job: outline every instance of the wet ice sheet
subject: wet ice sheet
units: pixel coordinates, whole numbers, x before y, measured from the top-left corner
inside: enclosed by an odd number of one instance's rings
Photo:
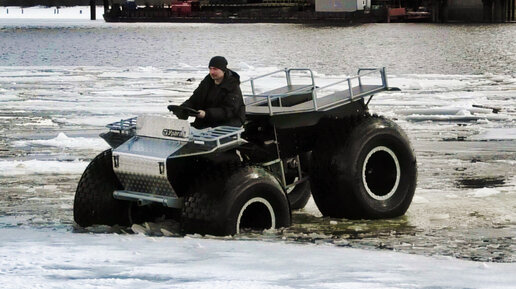
[[[267,239],[322,243],[363,248],[380,248],[427,255],[444,255],[473,260],[507,262],[516,262],[516,209],[516,180],[515,101],[516,81],[513,75],[391,75],[389,85],[400,87],[403,91],[380,94],[374,97],[370,106],[372,111],[393,119],[405,129],[415,148],[418,160],[419,178],[415,199],[405,217],[392,220],[360,221],[322,218],[312,200],[305,210],[294,213],[294,226],[271,236],[251,235],[251,239]],[[166,106],[170,103],[180,103],[189,95],[206,73],[205,68],[189,67],[178,69],[164,69],[148,67],[121,68],[109,67],[0,67],[0,177],[0,218],[0,227],[10,224],[4,217],[23,216],[15,224],[39,227],[69,227],[72,223],[73,195],[82,170],[92,158],[106,147],[98,136],[106,123],[144,113],[167,114]],[[278,69],[273,67],[257,69],[242,63],[235,67],[243,79]],[[260,83],[263,92],[282,84],[281,78]],[[316,83],[334,81],[344,76],[321,75],[316,72]]]
[[[434,258],[383,251],[371,251],[310,244],[287,244],[283,242],[267,242],[203,239],[189,237],[179,238],[150,237],[137,235],[93,234],[75,234],[61,230],[42,230],[11,228],[0,228],[0,273],[0,281],[4,288],[31,288],[43,286],[47,288],[82,288],[86,287],[105,288],[276,288],[478,288],[510,288],[516,283],[515,264],[503,264],[463,261],[450,258]]]

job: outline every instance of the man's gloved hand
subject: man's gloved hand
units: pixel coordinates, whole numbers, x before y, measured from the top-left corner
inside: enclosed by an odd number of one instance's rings
[[[176,105],[170,105],[166,108],[168,108],[170,112],[171,110],[175,116],[176,115],[179,119],[186,119],[190,116],[197,116],[199,113],[199,111],[193,109],[188,107],[184,107]]]
[[[186,111],[180,110],[176,110],[178,111],[173,111],[173,114],[176,115],[179,119],[183,119],[183,120],[188,118],[188,113]]]

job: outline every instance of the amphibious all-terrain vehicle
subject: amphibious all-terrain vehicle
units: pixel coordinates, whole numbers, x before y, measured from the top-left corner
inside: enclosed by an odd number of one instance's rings
[[[191,127],[189,121],[176,119],[173,115],[145,115],[109,124],[109,132],[100,135],[113,147],[95,157],[84,172],[77,188],[74,204],[74,221],[81,226],[89,226],[94,224],[127,225],[166,216],[180,220],[182,232],[221,235],[239,234],[244,229],[264,229],[284,227],[291,225],[291,210],[304,207],[311,194],[323,216],[356,219],[390,218],[403,215],[411,203],[416,186],[417,172],[415,155],[406,136],[395,122],[368,113],[368,104],[374,94],[388,90],[385,68],[359,69],[356,76],[316,86],[312,71],[308,69],[286,69],[252,78],[241,85],[250,85],[250,93],[245,95],[246,111],[246,122],[243,128],[225,126],[199,130]],[[259,92],[257,83],[272,83],[286,80],[285,86],[269,91]],[[192,109],[172,105],[168,108],[173,111],[182,110],[197,115]]]

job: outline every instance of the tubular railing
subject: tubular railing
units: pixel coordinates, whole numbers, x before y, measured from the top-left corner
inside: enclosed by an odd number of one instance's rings
[[[321,87],[316,87],[313,72],[307,68],[293,68],[289,69],[287,68],[251,78],[242,82],[243,83],[250,81],[252,93],[253,94],[245,96],[255,98],[260,97],[266,99],[269,110],[269,114],[273,115],[273,108],[272,101],[278,99],[279,106],[282,107],[281,98],[292,95],[298,94],[303,91],[310,91],[312,95],[313,110],[317,111],[319,109],[317,101],[317,94],[322,90],[347,82],[350,102],[355,99],[352,82],[353,80],[358,79],[359,88],[363,86],[362,82],[362,78],[379,72],[382,84],[377,89],[386,89],[388,85],[385,71],[385,67],[380,68],[362,68],[358,69],[357,75],[328,84]],[[281,72],[285,72],[287,86],[292,86],[291,71],[305,71],[309,72],[311,80],[311,84],[284,93],[276,94],[256,94],[255,89],[255,80],[267,77]],[[264,103],[260,100],[254,103]]]
[[[275,74],[282,72],[286,73],[285,74],[287,87],[292,85],[291,76],[291,72],[294,71],[308,71],[310,74],[312,85],[313,86],[315,86],[315,83],[313,73],[310,69],[306,68],[284,68],[286,69],[278,70],[274,71],[266,74],[255,77],[252,77],[246,80],[241,82],[241,84],[245,83],[246,82],[250,82],[253,97],[254,96],[259,96],[261,95],[256,95],[255,88],[255,81],[262,78],[268,77]]]

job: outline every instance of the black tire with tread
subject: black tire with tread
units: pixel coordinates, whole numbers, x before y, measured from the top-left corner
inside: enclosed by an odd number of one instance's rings
[[[276,178],[262,168],[256,167],[244,167],[226,171],[220,171],[216,174],[212,173],[202,177],[202,181],[197,182],[191,189],[186,197],[182,211],[181,220],[182,231],[187,234],[194,233],[224,236],[238,233],[237,224],[238,216],[244,205],[255,198],[262,198],[269,203],[274,212],[276,228],[290,226],[291,216],[289,204],[285,194]]]
[[[96,156],[90,163],[85,170],[78,184],[75,196],[73,212],[74,212],[74,220],[79,226],[86,227],[96,224],[103,225],[120,225],[125,226],[130,225],[129,209],[132,203],[114,199],[112,194],[114,190],[123,188],[113,171],[112,166],[112,153],[110,148]]]
[[[354,219],[367,219],[390,218],[403,215],[407,210],[412,200],[416,186],[417,174],[416,158],[408,138],[398,125],[391,121],[381,117],[366,115],[346,119],[334,120],[326,120],[322,127],[322,133],[313,151],[311,165],[311,183],[312,193],[315,202],[321,212],[325,216]],[[380,177],[379,183],[383,181],[388,185],[384,185],[392,194],[385,194],[386,200],[373,194],[369,187],[374,185],[374,181],[369,184],[364,184],[375,169],[383,172],[375,175]],[[380,159],[377,163],[375,168],[371,169],[369,162],[365,164],[367,156],[371,156],[377,148],[384,148],[388,151],[392,152],[395,157]],[[384,167],[388,167],[392,160],[395,173],[398,162],[399,172],[390,176],[391,171],[382,171]],[[391,181],[397,177],[399,181]]]

